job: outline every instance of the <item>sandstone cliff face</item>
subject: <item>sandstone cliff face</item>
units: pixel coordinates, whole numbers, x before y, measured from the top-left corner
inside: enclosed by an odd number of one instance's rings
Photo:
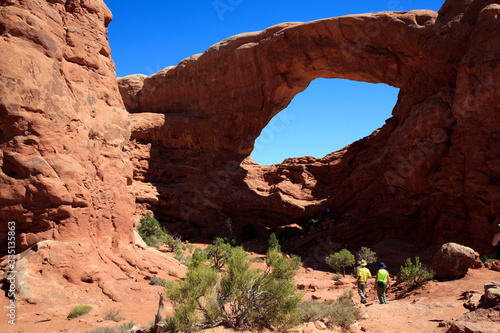
[[[117,87],[115,71],[106,34],[112,15],[102,1],[92,0],[44,1],[11,1],[0,1],[0,221],[1,253],[6,254],[8,221],[15,221],[16,243],[15,272],[8,264],[8,256],[3,256],[0,265],[0,281],[4,283],[7,276],[16,278],[6,284],[15,286],[17,305],[44,303],[45,308],[71,306],[76,298],[88,302],[123,301],[146,296],[134,283],[179,265],[156,252],[134,248],[133,217],[135,202],[131,187],[133,171],[129,158],[123,150],[130,138],[130,122]]]
[[[3,252],[6,247],[6,230],[8,221],[16,221],[17,250],[21,251],[42,240],[50,239],[97,244],[104,247],[115,247],[133,242],[131,217],[134,205],[133,195],[128,188],[132,181],[132,167],[121,149],[129,141],[130,131],[128,116],[117,88],[115,71],[107,38],[107,26],[113,17],[102,1],[91,0],[79,1],[11,1],[0,1],[0,205],[1,247]]]
[[[251,222],[258,227],[285,225],[313,215],[328,223],[321,226],[323,236],[330,235],[338,240],[372,244],[382,239],[397,238],[429,244],[453,241],[470,246],[479,251],[491,251],[488,244],[499,212],[500,147],[499,120],[500,44],[498,40],[500,6],[497,1],[464,1],[448,0],[438,13],[430,11],[399,12],[349,16],[304,23],[281,24],[256,33],[241,34],[218,43],[200,55],[196,55],[148,77],[136,76],[121,78],[119,84],[126,106],[132,114],[132,140],[127,149],[134,167],[134,188],[140,209],[150,208],[167,221],[215,227],[219,232],[225,229],[233,233],[244,223]],[[371,135],[321,159],[308,157],[289,159],[278,165],[260,167],[249,159],[255,140],[265,125],[314,79],[319,77],[347,79],[387,84],[400,88],[398,102],[386,124]],[[300,248],[314,242],[314,236],[295,243]]]

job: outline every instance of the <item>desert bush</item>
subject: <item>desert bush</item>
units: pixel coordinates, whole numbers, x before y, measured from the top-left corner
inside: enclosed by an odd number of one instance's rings
[[[205,264],[208,260],[206,253],[196,248],[192,255],[188,258],[187,263],[188,268],[195,268],[202,264]]]
[[[339,281],[342,277],[342,275],[337,273],[337,275],[336,273],[333,277],[332,275],[332,280],[335,281]]]
[[[281,251],[281,247],[277,238],[275,234],[276,233],[272,233],[269,238],[268,241],[268,249],[276,249],[277,251]]]
[[[176,282],[168,281],[165,286],[165,292],[167,296],[172,302],[175,308],[173,316],[167,319],[167,326],[172,331],[178,331],[189,332],[193,330],[198,321],[195,311],[198,309],[203,311],[203,305],[200,299],[206,295],[211,290],[215,288],[218,281],[217,271],[212,267],[204,263],[199,265],[189,267],[185,280]]]
[[[301,318],[303,322],[315,321],[325,319],[323,318],[328,318],[328,322],[335,326],[339,326],[347,330],[354,322],[360,318],[360,311],[357,309],[352,300],[353,291],[350,289],[334,301],[320,302],[312,300],[302,302],[300,306],[301,314]]]
[[[208,258],[212,264],[213,267],[220,271],[230,256],[233,248],[229,242],[222,238],[216,238],[213,245],[209,245],[206,250],[206,253]]]
[[[326,318],[330,315],[331,311],[331,305],[325,302],[321,302],[314,300],[308,300],[300,303],[300,308],[301,318],[302,322],[314,322]]]
[[[344,295],[339,297],[336,301],[331,304],[331,311],[328,316],[329,323],[333,324],[335,326],[339,326],[345,329],[347,329],[357,321],[361,316],[360,310],[353,304],[352,298],[348,294],[344,293]]]
[[[93,307],[84,305],[86,306],[80,305],[82,306],[77,306],[72,309],[68,315],[67,318],[72,319],[86,314],[92,310],[92,308]]]
[[[153,275],[150,280],[149,284],[152,285],[160,286],[164,287],[167,281],[166,279],[161,279],[159,278],[155,275]]]
[[[294,278],[297,273],[300,266],[300,258],[294,255],[288,256],[275,249],[269,249],[266,255],[266,270],[263,272],[257,271],[259,274],[257,278],[251,278],[247,280],[246,285],[240,292],[244,299],[247,297],[253,308],[249,313],[248,319],[252,321],[259,320],[270,324],[280,331],[285,331],[296,325],[300,322],[300,314],[299,309],[300,301],[303,295],[297,292]],[[245,289],[249,291],[244,292]]]
[[[345,272],[346,268],[353,266],[355,263],[355,257],[348,249],[344,249],[340,251],[329,255],[325,260],[326,264],[332,268],[335,272],[341,271],[343,276],[345,276]]]
[[[169,275],[173,277],[177,277],[178,278],[180,276],[178,272],[174,269],[170,269],[168,272]]]
[[[158,221],[148,213],[140,219],[140,224],[138,228],[138,232],[139,234],[148,246],[159,246],[165,242],[165,238],[166,232],[160,225]]]
[[[377,261],[377,258],[376,253],[369,248],[365,247],[362,247],[355,253],[357,261],[364,260],[369,264],[373,263]]]
[[[434,271],[430,270],[424,265],[420,262],[419,257],[415,257],[415,263],[413,264],[410,258],[407,258],[405,265],[400,267],[401,279],[408,284],[410,288],[417,287],[421,285],[425,282],[432,279],[434,276]]]
[[[87,333],[130,333],[134,327],[134,323],[132,322],[128,322],[130,323],[125,323],[121,325],[118,327],[104,327],[98,328],[88,331],[84,332]]]
[[[178,249],[180,249],[184,250],[185,247],[180,238],[180,237],[166,233],[165,232],[164,237],[165,243],[169,249],[170,251],[175,253]]]
[[[265,271],[250,267],[251,260],[240,246],[230,250],[231,256],[227,257],[225,263],[227,267],[224,271],[220,271],[210,260],[210,255],[207,260],[200,252],[196,250],[189,262],[187,276],[184,281],[168,282],[165,289],[167,296],[175,306],[174,315],[167,320],[167,326],[170,331],[192,331],[198,323],[202,326],[222,320],[234,328],[240,328],[257,321],[265,322],[280,330],[284,330],[299,323],[300,319],[298,308],[302,296],[297,293],[293,278],[298,270],[301,260],[297,257],[289,257],[282,254],[275,249],[268,251]],[[203,318],[196,317],[197,311],[202,314]]]
[[[119,312],[119,310],[109,310],[105,312],[104,317],[105,320],[112,320],[116,322],[118,322],[125,319]]]

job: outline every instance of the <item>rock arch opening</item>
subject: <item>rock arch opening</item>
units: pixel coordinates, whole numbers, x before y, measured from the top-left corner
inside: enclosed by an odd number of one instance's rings
[[[255,143],[251,156],[254,162],[263,165],[277,164],[290,157],[312,156],[318,158],[343,148],[351,143],[369,135],[375,130],[381,127],[390,116],[396,103],[399,89],[383,84],[375,84],[342,79],[326,79],[320,78],[311,82],[307,89],[296,95],[288,106],[274,117],[262,130]]]

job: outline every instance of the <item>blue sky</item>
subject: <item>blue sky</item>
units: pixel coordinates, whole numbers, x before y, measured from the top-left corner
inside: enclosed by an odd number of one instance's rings
[[[243,32],[258,31],[282,22],[305,22],[318,19],[353,14],[386,11],[404,11],[419,9],[439,10],[444,0],[363,0],[353,1],[323,0],[162,0],[131,1],[125,0],[104,0],[114,15],[108,34],[118,76],[140,73],[150,75],[168,66],[179,64],[181,60],[194,54],[203,52],[212,45],[226,38]],[[336,79],[317,79],[303,92],[297,95],[286,109],[273,118],[256,141],[252,159],[261,164],[272,164],[282,162],[285,158],[307,156],[322,157],[372,133],[376,129],[382,126],[391,113],[397,99],[398,89],[380,84],[372,84]]]

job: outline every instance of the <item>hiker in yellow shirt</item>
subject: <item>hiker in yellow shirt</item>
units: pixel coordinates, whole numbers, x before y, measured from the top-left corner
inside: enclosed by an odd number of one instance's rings
[[[360,265],[361,266],[358,270],[357,274],[358,294],[360,295],[361,299],[361,303],[363,304],[367,303],[367,300],[365,296],[366,286],[366,285],[368,278],[372,277],[371,273],[368,268],[366,268],[367,263],[365,260],[361,260]]]
[[[386,289],[390,288],[390,279],[388,271],[387,272],[385,263],[381,262],[379,265],[379,269],[377,272],[375,282],[375,288],[376,288],[379,301],[382,304],[387,304],[386,299]]]

